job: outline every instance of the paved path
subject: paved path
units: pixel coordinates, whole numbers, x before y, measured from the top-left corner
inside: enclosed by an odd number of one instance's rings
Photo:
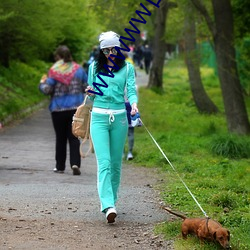
[[[33,197],[35,201],[33,205],[35,209],[42,206],[46,208],[47,204],[53,204],[55,197],[58,202],[66,204],[65,199],[74,200],[74,206],[78,208],[79,213],[75,213],[64,215],[76,220],[83,217],[87,220],[104,220],[103,216],[99,212],[99,202],[96,187],[96,162],[94,154],[82,160],[82,176],[73,176],[68,162],[65,174],[57,174],[52,171],[55,165],[54,156],[54,134],[49,113],[45,108],[13,127],[6,129],[0,133],[0,187],[1,207],[7,209],[10,207],[15,207],[16,202],[25,204]],[[147,185],[152,184],[150,179],[140,178],[137,174],[143,175],[147,173],[147,169],[143,169],[133,168],[125,165],[123,171],[123,181],[121,191],[121,201],[118,207],[122,211],[120,218],[132,221],[136,219],[142,222],[158,221],[162,219],[161,214],[150,213],[153,206],[149,200],[149,204],[145,204],[147,197],[145,190],[149,191]],[[139,212],[128,215],[123,214],[128,206],[133,207],[137,203]],[[27,210],[24,205],[22,213],[30,216],[31,208]],[[147,205],[148,216],[141,217],[140,214],[145,214],[145,212],[140,212],[140,209],[144,210]],[[59,209],[53,216],[60,218],[62,215]],[[86,213],[87,209],[90,212]]]
[[[159,177],[156,170],[135,167],[124,164],[122,182],[119,201],[117,205],[118,215],[115,229],[107,226],[104,215],[100,213],[99,201],[96,186],[96,162],[94,154],[82,160],[82,176],[73,176],[69,163],[64,174],[57,174],[52,171],[55,165],[54,156],[54,133],[48,109],[44,107],[31,116],[8,128],[0,129],[0,249],[32,249],[56,249],[118,249],[139,249],[166,249],[166,245],[153,237],[153,227],[155,223],[165,221],[168,215],[159,208],[159,201],[157,192],[152,188],[158,181]],[[76,230],[82,236],[72,235],[74,231],[67,232],[60,230],[60,226],[64,228],[82,226],[85,230]],[[147,78],[144,74],[138,74],[138,85],[142,86]],[[56,239],[57,231],[61,231],[60,242]],[[106,238],[110,237],[110,233],[115,235],[107,243]],[[59,227],[54,234],[55,224]],[[26,226],[19,225],[26,222]],[[115,233],[123,236],[117,236]]]
[[[136,78],[136,82],[139,88],[140,87],[146,87],[148,83],[148,80],[149,76],[144,73],[144,70],[142,70],[137,67],[136,70],[136,74],[137,74]]]

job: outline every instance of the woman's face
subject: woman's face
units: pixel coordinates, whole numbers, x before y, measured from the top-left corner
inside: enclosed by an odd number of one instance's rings
[[[112,55],[117,55],[117,52],[115,48],[111,47],[110,48],[106,48],[102,49],[103,52],[107,59],[109,58],[107,57],[111,57],[113,59],[112,57],[115,57]]]

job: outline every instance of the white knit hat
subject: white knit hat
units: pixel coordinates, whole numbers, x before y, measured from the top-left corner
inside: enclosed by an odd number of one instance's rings
[[[104,32],[100,34],[99,39],[100,45],[100,49],[108,48],[109,47],[113,47],[117,46],[120,47],[119,35],[116,33],[112,31],[107,31],[109,32]]]

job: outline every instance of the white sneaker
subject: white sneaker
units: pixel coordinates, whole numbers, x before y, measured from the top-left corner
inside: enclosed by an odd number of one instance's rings
[[[127,160],[132,160],[133,158],[133,154],[130,152],[128,152],[127,156]]]
[[[116,209],[111,207],[112,208],[108,208],[106,212],[106,216],[108,223],[114,223],[115,221],[116,215],[117,217],[117,213]]]

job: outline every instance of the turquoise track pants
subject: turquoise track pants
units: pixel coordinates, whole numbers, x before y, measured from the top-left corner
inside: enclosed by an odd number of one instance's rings
[[[126,112],[122,113],[114,114],[112,120],[109,114],[103,114],[92,112],[91,116],[91,120],[90,131],[94,147],[97,163],[97,187],[100,200],[101,204],[101,210],[103,213],[105,209],[111,207],[115,207],[118,197],[118,191],[120,184],[121,175],[122,159],[123,152],[127,134],[128,128],[128,123],[127,119]]]

